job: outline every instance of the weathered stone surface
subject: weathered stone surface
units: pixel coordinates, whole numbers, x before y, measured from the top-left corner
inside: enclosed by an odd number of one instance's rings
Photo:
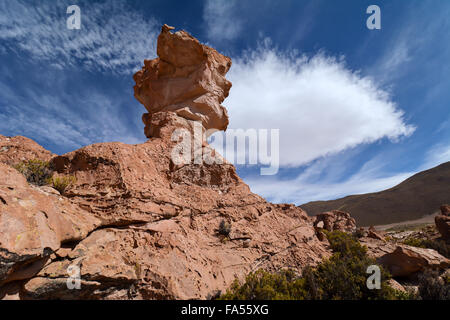
[[[442,238],[446,240],[450,240],[450,216],[446,215],[439,215],[435,217],[435,221],[436,227],[441,235],[442,235]]]
[[[322,228],[329,231],[333,231],[337,230],[347,232],[352,232],[356,231],[356,224],[355,219],[352,218],[349,213],[337,210],[334,210],[330,212],[326,212],[319,214],[315,216],[314,226]]]
[[[422,271],[427,268],[444,269],[450,267],[450,260],[441,255],[433,249],[426,249],[403,245],[398,245],[393,252],[381,256],[378,260],[381,264],[387,268],[394,277],[401,277],[410,276],[417,272]]]
[[[450,205],[444,204],[446,205],[442,205],[440,208],[441,212],[441,214],[446,216],[450,216]]]
[[[169,153],[174,142],[163,139],[153,139],[141,145],[127,145],[120,143],[106,143],[89,146],[53,159],[52,163],[60,174],[76,175],[77,182],[62,196],[50,187],[35,187],[28,184],[20,173],[6,165],[0,165],[0,246],[2,252],[0,288],[4,298],[44,299],[131,299],[206,298],[228,287],[235,277],[244,277],[249,271],[261,268],[273,271],[288,267],[299,270],[306,265],[318,263],[324,257],[329,256],[329,252],[316,237],[311,218],[295,205],[275,205],[252,193],[237,175],[233,166],[228,164],[173,166]],[[67,290],[67,267],[74,264],[80,266],[82,290]],[[218,234],[219,224],[224,218],[233,225],[228,239]]]
[[[446,240],[450,240],[450,205],[443,205],[440,207],[441,213],[441,215],[436,215],[435,220],[436,227],[439,232],[442,236],[442,238]]]
[[[441,211],[441,215],[437,215],[435,218],[435,224],[437,229],[441,235],[443,239],[448,240],[450,240],[450,206],[448,205],[442,205],[440,208]]]
[[[311,219],[299,208],[292,205],[273,205],[251,192],[237,175],[233,166],[225,163],[221,165],[186,165],[177,169],[171,162],[170,153],[173,143],[165,139],[153,139],[143,144],[131,146],[119,143],[108,143],[89,146],[54,159],[55,168],[62,174],[76,175],[77,183],[66,192],[71,200],[90,212],[106,226],[123,226],[122,230],[104,229],[96,231],[74,248],[71,257],[84,257],[81,277],[87,281],[103,282],[91,274],[107,274],[112,266],[119,267],[118,261],[129,261],[107,277],[111,283],[117,283],[117,275],[131,270],[135,266],[139,274],[137,279],[128,279],[136,288],[136,297],[145,299],[178,298],[205,298],[217,291],[226,289],[236,276],[243,277],[250,271],[259,268],[274,270],[284,267],[298,269],[308,264],[314,264],[330,254],[316,237]],[[218,234],[217,229],[223,218],[232,223],[232,230],[228,241]],[[92,240],[97,234],[99,238],[111,238],[109,245]],[[99,272],[86,271],[93,268]]]
[[[231,59],[219,53],[215,50],[201,43],[185,31],[170,32],[174,27],[164,25],[158,39],[157,50],[158,58],[144,61],[144,67],[134,75],[135,82],[134,93],[137,100],[143,104],[149,113],[143,115],[143,121],[146,126],[145,133],[147,137],[153,137],[158,128],[152,128],[157,124],[152,119],[155,113],[163,111],[171,111],[181,118],[201,122],[206,130],[210,129],[225,130],[228,124],[228,116],[226,110],[221,104],[228,94],[232,84],[224,77],[231,66]]]
[[[0,284],[8,282],[30,278],[40,270],[49,258],[50,254],[59,249],[62,244],[82,239],[101,222],[65,198],[45,191],[29,185],[20,173],[11,167],[0,163]]]
[[[363,238],[359,238],[359,242],[363,245],[367,247],[367,252],[368,256],[375,259],[379,259],[381,257],[385,255],[393,252],[396,248],[396,244],[390,242],[386,242],[382,240],[366,237],[361,237]]]
[[[406,293],[407,291],[400,283],[393,279],[389,279],[387,282],[388,285],[392,288],[399,291]]]
[[[0,293],[6,298],[39,299],[205,299],[229,287],[236,277],[242,278],[250,271],[262,268],[273,272],[286,267],[299,271],[306,265],[314,265],[330,255],[329,249],[316,237],[312,219],[301,208],[287,204],[271,204],[252,192],[238,176],[234,167],[226,161],[194,164],[197,151],[221,159],[204,141],[194,148],[190,163],[176,164],[171,154],[177,142],[171,139],[173,129],[183,128],[193,131],[196,119],[200,121],[202,129],[225,129],[228,122],[226,111],[220,104],[227,95],[231,85],[224,77],[231,64],[230,59],[203,45],[183,31],[173,33],[165,25],[158,40],[158,59],[145,62],[144,68],[135,75],[135,95],[146,107],[150,114],[143,117],[147,126],[146,133],[153,138],[144,144],[103,143],[92,145],[51,159],[52,166],[59,175],[73,175],[77,179],[62,196],[49,187],[31,187],[15,169],[5,165],[0,165],[0,281]],[[79,267],[81,279],[81,290],[67,289],[68,267]],[[219,225],[224,220],[232,225],[228,235],[219,234]],[[350,228],[351,221],[338,218],[335,226]]]
[[[376,239],[384,241],[385,240],[381,232],[376,230],[372,225],[368,230],[368,232],[367,236],[370,238]]]
[[[7,137],[0,134],[0,163],[4,163],[10,165],[14,165],[20,162],[33,159],[37,159],[45,161],[48,161],[55,155],[49,151],[45,149],[34,141],[28,138],[20,136],[12,137]]]

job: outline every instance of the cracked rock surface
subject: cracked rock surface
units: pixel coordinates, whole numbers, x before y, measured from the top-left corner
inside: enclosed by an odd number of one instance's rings
[[[237,174],[234,166],[225,161],[203,140],[195,148],[221,162],[196,164],[192,161],[182,165],[174,163],[171,154],[177,142],[171,139],[174,129],[184,128],[191,132],[197,122],[203,130],[212,129],[225,130],[228,123],[227,111],[220,104],[228,94],[231,84],[224,76],[231,65],[231,60],[199,42],[184,31],[172,32],[170,27],[164,25],[158,41],[158,59],[145,62],[144,68],[135,75],[135,96],[150,112],[143,117],[149,140],[143,144],[103,143],[91,145],[60,156],[54,155],[27,138],[23,144],[15,143],[23,138],[0,138],[0,259],[0,299],[207,299],[228,288],[236,277],[241,279],[251,271],[261,268],[272,271],[287,267],[300,271],[305,265],[313,265],[330,255],[325,244],[317,238],[312,220],[301,208],[287,204],[272,204],[252,192]],[[28,184],[24,177],[11,166],[20,161],[36,158],[48,161],[59,176],[76,176],[76,180],[62,195],[48,186],[36,187]],[[68,289],[67,282],[73,268],[79,269],[80,289]],[[232,227],[227,235],[220,234],[218,226],[225,220]]]

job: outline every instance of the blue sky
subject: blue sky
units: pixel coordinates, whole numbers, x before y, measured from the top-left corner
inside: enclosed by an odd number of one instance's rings
[[[450,2],[446,0],[336,1],[331,0],[293,1],[173,1],[152,0],[116,1],[40,1],[0,0],[0,135],[23,135],[31,138],[53,152],[61,154],[92,143],[114,141],[136,143],[145,142],[141,114],[146,110],[134,99],[132,74],[142,66],[143,59],[155,58],[156,38],[163,23],[187,30],[200,40],[232,58],[233,64],[228,77],[233,83],[229,98],[224,102],[230,113],[230,128],[280,128],[280,167],[278,175],[261,177],[257,166],[238,166],[238,172],[254,191],[272,201],[302,203],[313,200],[327,200],[350,194],[378,191],[392,186],[417,172],[450,160]],[[73,3],[81,7],[82,30],[67,30],[66,25],[66,7]],[[371,3],[381,7],[381,30],[368,30],[366,9]]]

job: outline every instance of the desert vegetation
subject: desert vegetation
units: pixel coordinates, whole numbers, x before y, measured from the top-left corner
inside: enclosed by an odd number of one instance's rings
[[[72,185],[76,182],[76,178],[71,175],[59,176],[54,174],[53,168],[49,162],[36,159],[30,159],[32,160],[23,161],[15,165],[14,168],[24,175],[27,181],[31,184],[39,186],[49,185],[60,192],[63,195],[68,187]]]
[[[332,256],[315,267],[307,267],[302,271],[302,275],[297,275],[291,270],[284,270],[274,273],[258,270],[249,274],[242,284],[236,279],[229,290],[219,298],[227,300],[270,300],[275,299],[288,300],[292,299],[297,300],[378,300],[409,299],[410,295],[391,288],[387,283],[390,278],[390,274],[381,267],[381,289],[368,289],[366,283],[368,274],[366,272],[368,266],[377,263],[367,256],[366,248],[359,243],[352,235],[339,231],[333,231],[326,234],[333,252]]]
[[[52,177],[53,171],[49,162],[36,159],[32,159],[20,162],[13,167],[24,175],[27,181],[32,184],[39,186],[43,185],[48,184],[48,180]]]
[[[412,238],[408,238],[403,241],[404,244],[417,247],[422,248],[434,249],[435,250],[447,258],[450,258],[450,245],[443,240],[439,239],[428,239]]]

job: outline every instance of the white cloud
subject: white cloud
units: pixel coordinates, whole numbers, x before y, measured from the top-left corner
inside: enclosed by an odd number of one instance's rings
[[[65,23],[68,16],[65,9],[73,3],[65,1],[61,2],[43,2],[38,5],[33,5],[24,1],[0,1],[0,39],[2,52],[6,48],[19,53],[23,51],[29,54],[33,60],[51,65],[58,68],[69,66],[83,67],[90,70],[105,70],[120,74],[133,72],[142,65],[143,60],[155,56],[156,38],[159,32],[159,24],[154,18],[145,18],[137,12],[129,9],[123,2],[109,2],[95,3],[85,2],[79,5],[81,9],[81,30],[68,30]]]
[[[244,179],[250,186],[252,191],[265,197],[270,201],[278,203],[289,202],[293,202],[298,205],[311,201],[320,200],[330,200],[353,194],[360,194],[381,191],[393,187],[417,172],[403,172],[392,175],[383,173],[379,163],[375,164],[370,161],[363,166],[359,171],[342,181],[339,178],[339,173],[331,175],[325,178],[318,177],[323,171],[330,170],[330,165],[329,160],[322,160],[310,166],[302,173],[291,179],[281,179],[278,177],[256,177]]]
[[[237,37],[242,28],[242,21],[234,14],[234,10],[236,10],[236,0],[207,0],[204,7],[203,14],[203,19],[205,20],[207,27],[207,34],[209,39],[217,41],[226,40],[231,40]]]
[[[266,45],[257,50],[246,53],[243,58],[235,59],[228,78],[234,83],[229,96],[224,103],[230,114],[230,128],[280,128],[280,166],[301,166],[315,159],[341,151],[365,143],[372,143],[383,138],[387,138],[395,141],[403,136],[409,136],[414,131],[414,127],[405,123],[402,112],[388,94],[377,86],[373,81],[347,68],[343,61],[320,53],[310,58],[296,54],[286,55]]]

